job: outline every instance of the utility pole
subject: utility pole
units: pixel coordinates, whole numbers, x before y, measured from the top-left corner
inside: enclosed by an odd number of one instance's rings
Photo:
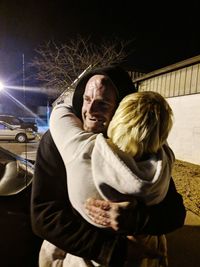
[[[24,54],[22,54],[22,83],[24,98],[24,107],[26,104],[26,98],[25,83],[25,65]],[[27,185],[27,163],[26,163],[25,178],[24,176],[26,187]],[[27,159],[27,142],[25,142],[25,152],[24,150],[25,156],[26,161]],[[26,130],[25,131],[26,133]]]
[[[25,63],[24,54],[22,54],[22,85],[24,96],[24,106],[26,103],[26,99],[25,84]]]

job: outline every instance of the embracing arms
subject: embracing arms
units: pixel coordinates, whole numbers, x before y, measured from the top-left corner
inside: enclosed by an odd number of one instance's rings
[[[131,204],[127,202],[117,203],[112,203],[107,201],[101,200],[91,199],[86,203],[86,207],[89,215],[93,220],[95,222],[114,229],[120,233],[133,234],[144,234],[157,235],[166,234],[175,230],[183,226],[186,214],[186,211],[183,202],[182,196],[177,192],[173,179],[171,178],[167,195],[166,196],[163,201],[158,204],[150,206],[146,206],[142,203],[140,203],[136,206]]]
[[[32,226],[35,233],[39,236],[45,239],[67,252],[87,259],[94,260],[105,265],[108,261],[113,262],[110,266],[121,266],[126,253],[127,239],[110,232],[104,232],[100,229],[93,226],[86,222],[72,207],[68,198],[66,179],[66,173],[64,165],[60,155],[53,141],[49,131],[42,138],[38,149],[32,189],[31,210]]]
[[[66,179],[66,171],[61,157],[48,131],[43,137],[39,145],[35,167],[35,173],[33,181],[31,207],[32,226],[35,233],[45,239],[67,252],[87,259],[91,259],[103,264],[109,262],[109,266],[122,266],[126,256],[128,242],[124,235],[112,232],[105,232],[91,225],[85,221],[80,216],[72,207],[68,198]],[[174,185],[173,180],[171,180],[167,196],[160,204],[154,206],[148,207],[142,205],[137,208],[121,209],[119,218],[119,227],[122,231],[130,234],[135,233],[153,234],[158,235],[173,231],[180,227],[184,224],[185,214],[185,209],[183,203],[182,197],[178,194]],[[127,220],[127,213],[130,218]],[[124,221],[129,222],[127,225]]]
[[[183,225],[186,214],[182,196],[177,191],[173,179],[171,178],[167,194],[163,201],[156,205],[146,206],[140,202],[135,208],[131,205],[124,205],[108,202],[109,201],[99,200],[86,203],[91,217],[97,224],[101,224],[102,220],[105,216],[107,223],[103,225],[106,225],[111,228],[114,224],[122,232],[133,234],[145,234],[158,235],[167,233],[175,230]],[[82,122],[74,114],[72,109],[63,104],[57,106],[54,110],[51,115],[50,127],[53,135],[56,140],[56,144],[63,157],[64,160],[71,160],[74,155],[76,156],[80,153],[82,148],[93,139],[94,140],[95,136],[94,134],[85,132],[82,128]],[[108,209],[104,210],[105,205],[110,207]],[[104,214],[102,217],[98,214]]]

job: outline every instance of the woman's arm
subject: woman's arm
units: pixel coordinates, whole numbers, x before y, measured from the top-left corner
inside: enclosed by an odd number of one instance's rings
[[[68,196],[66,172],[62,159],[53,141],[49,131],[42,137],[39,145],[37,155],[35,166],[35,170],[32,188],[31,207],[31,212],[32,226],[35,233],[42,238],[47,240],[53,244],[67,252],[87,259],[94,260],[105,265],[109,260],[113,263],[108,266],[117,267],[121,267],[126,254],[127,240],[123,237],[110,232],[106,232],[87,223],[72,207]]]
[[[148,216],[147,217],[147,221],[143,228],[144,229],[139,230],[144,233],[148,233],[154,235],[166,234],[168,233],[176,230],[184,225],[184,223],[186,215],[186,210],[184,205],[182,196],[177,192],[173,179],[171,178],[169,187],[168,192],[166,196],[162,202],[156,205],[149,207],[148,208],[147,212]]]
[[[182,197],[177,191],[174,183],[171,177],[169,188],[166,196],[163,201],[156,205],[148,206],[143,205],[145,204],[140,203],[136,206],[129,203],[112,203],[107,201],[101,200],[97,200],[91,199],[86,203],[86,207],[88,211],[89,216],[93,219],[93,221],[100,224],[104,223],[104,226],[111,227],[121,233],[130,234],[145,234],[156,235],[165,234],[173,231],[183,226],[186,214],[186,211],[184,206]]]
[[[72,107],[68,106],[65,104],[60,104],[55,106],[51,114],[50,121],[50,131],[53,139],[62,157],[65,165],[74,159],[81,153],[84,146],[94,139],[96,135],[92,133],[85,132],[82,127],[82,123],[80,119],[74,114]]]

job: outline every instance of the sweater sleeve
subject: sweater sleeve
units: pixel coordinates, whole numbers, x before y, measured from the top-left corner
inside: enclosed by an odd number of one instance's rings
[[[60,104],[55,106],[51,114],[50,121],[50,131],[57,148],[60,153],[63,160],[66,165],[71,161],[77,157],[82,151],[84,146],[91,142],[95,138],[95,134],[84,131],[82,127],[82,123],[80,119],[73,113],[73,108],[64,104]]]
[[[114,267],[123,266],[123,262],[125,257],[127,242],[126,238],[110,232],[95,227],[86,222],[71,206],[68,196],[66,181],[66,174],[64,165],[60,155],[48,131],[42,138],[39,145],[35,166],[35,172],[33,181],[31,203],[31,212],[32,226],[35,233],[39,236],[67,252],[84,258],[96,261],[102,264],[106,264],[110,261],[109,266]]]

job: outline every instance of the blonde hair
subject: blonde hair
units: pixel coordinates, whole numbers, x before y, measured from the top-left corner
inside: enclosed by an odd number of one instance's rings
[[[114,144],[118,147],[123,151],[128,153],[134,157],[140,157],[144,154],[151,153],[156,153],[161,147],[165,143],[169,133],[172,127],[173,121],[173,113],[169,105],[165,99],[158,93],[150,91],[143,92],[139,92],[128,95],[121,101],[109,125],[108,130],[108,136]]]

